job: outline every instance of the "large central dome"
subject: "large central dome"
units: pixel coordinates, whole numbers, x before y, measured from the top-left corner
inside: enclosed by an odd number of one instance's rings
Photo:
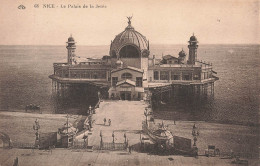
[[[125,29],[124,31],[117,35],[113,41],[112,42],[110,48],[110,56],[113,58],[137,58],[141,57],[142,54],[143,58],[145,56],[147,57],[149,54],[149,41],[140,33],[136,31],[135,30],[133,26],[132,28],[131,21],[131,17],[128,17],[129,21],[128,20],[128,25]]]

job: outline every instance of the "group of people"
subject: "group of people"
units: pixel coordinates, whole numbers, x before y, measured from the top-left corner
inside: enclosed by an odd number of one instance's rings
[[[108,125],[111,126],[111,119],[108,119]],[[105,117],[104,119],[104,125],[106,125],[106,121],[107,121]]]

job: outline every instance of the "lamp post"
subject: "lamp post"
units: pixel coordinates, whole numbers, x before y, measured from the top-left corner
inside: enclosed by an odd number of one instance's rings
[[[67,129],[67,135],[69,135],[68,131],[69,125],[69,116],[68,113],[66,117],[67,119],[67,123],[66,121]]]
[[[146,123],[147,125],[147,120],[148,112],[148,108],[146,106],[144,113],[144,114],[146,118]]]
[[[114,140],[115,135],[114,134],[114,130],[112,133],[113,142],[112,140],[113,145],[115,143]]]
[[[103,138],[102,131],[100,131],[100,137],[101,139],[100,144],[100,148],[104,147],[103,146],[103,141],[102,136]]]
[[[193,125],[192,134],[194,142],[193,146],[196,147],[197,137],[198,135],[199,137],[199,133],[198,129],[195,124]]]
[[[35,123],[33,126],[33,128],[36,132],[35,134],[36,136],[36,141],[40,140],[39,139],[39,135],[38,131],[40,128],[39,122],[36,118]]]
[[[126,133],[124,133],[125,143],[126,145],[126,137],[127,139]]]

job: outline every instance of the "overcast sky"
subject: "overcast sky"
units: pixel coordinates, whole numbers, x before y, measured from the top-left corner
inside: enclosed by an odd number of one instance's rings
[[[187,42],[193,31],[201,44],[246,44],[259,43],[260,39],[259,34],[259,1],[253,0],[48,0],[6,0],[1,2],[0,11],[0,39],[0,45],[64,45],[71,33],[79,45],[109,45],[116,35],[123,31],[127,24],[127,20],[126,16],[130,16],[133,14],[132,24],[136,31],[140,32],[149,40],[151,44],[182,44]],[[96,4],[108,6],[100,9],[94,8],[78,8],[76,9],[70,8],[60,9],[61,4],[65,5],[67,8],[69,4],[81,5],[81,7],[85,4],[89,6],[89,4],[96,5]],[[55,9],[43,9],[43,3],[48,3],[55,4]],[[20,11],[17,7],[22,4],[27,8]],[[39,4],[40,8],[34,8],[34,4]]]

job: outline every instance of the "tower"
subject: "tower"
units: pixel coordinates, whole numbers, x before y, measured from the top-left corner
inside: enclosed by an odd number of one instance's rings
[[[68,64],[72,65],[73,63],[74,65],[74,61],[73,60],[75,56],[75,51],[76,47],[75,43],[77,42],[75,42],[73,36],[72,38],[72,34],[68,39],[68,42],[66,42],[67,44],[66,49],[67,47],[68,53]]]
[[[188,62],[186,63],[193,65],[194,65],[197,60],[197,53],[198,43],[197,39],[194,35],[194,33],[192,37],[191,35],[189,42],[188,40],[189,44],[188,46],[189,50],[189,55]]]
[[[178,55],[179,55],[178,60],[178,62],[179,64],[184,63],[184,62],[186,58],[186,54],[182,48],[182,52],[181,50]]]

